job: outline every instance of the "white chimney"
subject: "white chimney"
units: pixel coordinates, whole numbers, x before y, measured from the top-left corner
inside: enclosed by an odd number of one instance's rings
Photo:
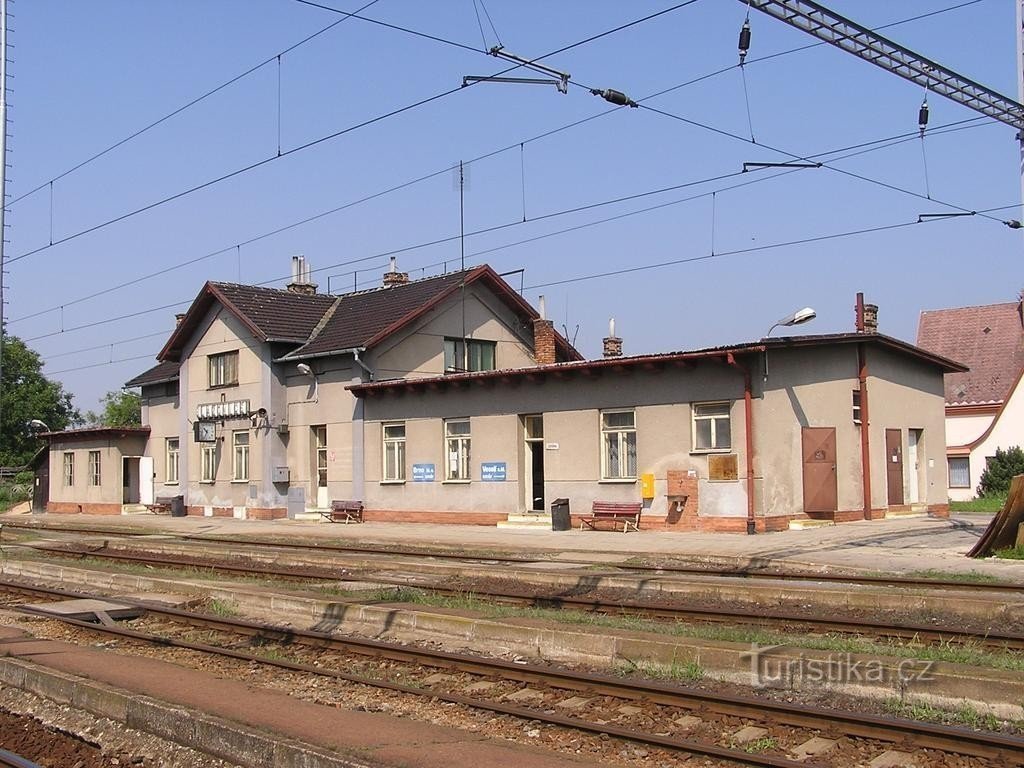
[[[290,292],[308,295],[316,294],[317,289],[317,284],[311,281],[311,269],[303,255],[295,255],[291,257],[291,281],[286,287]]]

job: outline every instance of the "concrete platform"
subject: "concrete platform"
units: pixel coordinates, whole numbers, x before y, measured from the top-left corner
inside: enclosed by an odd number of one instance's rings
[[[43,612],[83,621],[93,621],[98,618],[102,621],[102,614],[114,620],[136,618],[144,614],[144,609],[125,604],[106,600],[88,599],[73,599],[55,602],[30,604],[22,604],[20,607],[37,612]]]

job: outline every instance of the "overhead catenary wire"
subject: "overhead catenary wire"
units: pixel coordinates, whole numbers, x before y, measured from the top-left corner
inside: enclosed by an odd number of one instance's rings
[[[6,321],[11,324],[46,314],[65,306],[70,306],[138,284],[144,281],[222,254],[239,245],[235,244],[209,252],[201,256],[174,264],[156,271],[56,305]],[[299,220],[242,241],[240,245],[247,245],[383,196],[436,177],[449,171],[450,165],[441,169],[392,186],[383,190]],[[520,146],[547,138],[618,111],[613,107],[544,132],[518,142]],[[637,100],[641,103],[676,91],[730,71],[739,65],[731,65],[652,93]],[[949,7],[910,17],[876,27],[882,29],[915,21],[976,4],[982,0],[969,0]],[[823,45],[823,42],[815,42],[749,60],[747,64],[767,61]],[[516,147],[514,143],[472,158],[467,164],[478,162],[500,154]],[[981,121],[988,119],[978,116],[961,122]],[[331,29],[332,24],[320,31]],[[344,11],[333,9],[339,14]]]
[[[297,146],[254,162],[153,202],[73,233],[48,244],[31,249],[7,260],[12,263],[112,225],[269,164],[365,127],[447,97],[473,85],[466,86],[462,84],[314,139]],[[679,4],[561,47],[546,54],[533,58],[531,62],[542,60],[695,3],[698,0],[687,0]],[[402,27],[371,20],[389,27],[480,53],[475,48]],[[368,19],[306,0],[295,1],[345,14],[347,18]],[[526,65],[517,64],[490,75],[496,77]]]

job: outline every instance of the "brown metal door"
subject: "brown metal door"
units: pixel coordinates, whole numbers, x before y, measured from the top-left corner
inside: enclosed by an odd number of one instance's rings
[[[836,441],[835,428],[827,427],[804,427],[802,431],[803,483],[804,512],[837,512]]]
[[[891,506],[904,504],[904,485],[902,439],[902,431],[898,429],[885,429],[888,504]]]

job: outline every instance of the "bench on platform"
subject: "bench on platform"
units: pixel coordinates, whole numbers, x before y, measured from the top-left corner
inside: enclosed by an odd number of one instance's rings
[[[611,522],[613,530],[618,523],[622,523],[624,533],[630,530],[638,531],[642,508],[642,502],[612,502],[595,500],[592,505],[591,516],[580,518],[580,530],[584,530],[584,525],[596,531],[596,525],[601,522]]]
[[[144,505],[150,513],[157,514],[171,514],[174,497],[156,497],[152,503]]]
[[[324,510],[320,512],[321,517],[332,523],[341,522],[346,524],[350,523],[363,523],[363,502],[356,500],[333,500],[329,510]]]

